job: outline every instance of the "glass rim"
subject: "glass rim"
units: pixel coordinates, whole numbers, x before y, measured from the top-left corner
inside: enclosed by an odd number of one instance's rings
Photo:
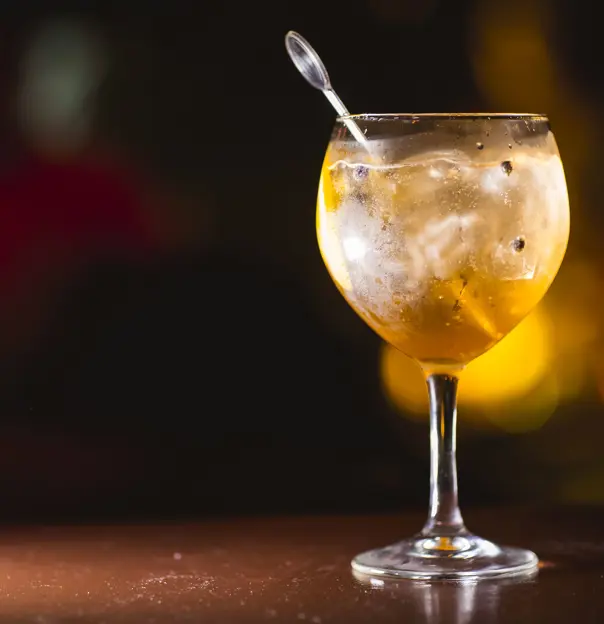
[[[449,120],[453,121],[462,120],[472,121],[481,120],[516,120],[549,121],[547,115],[542,113],[518,113],[496,112],[442,112],[440,113],[366,113],[341,115],[337,117],[337,122],[356,121],[409,121],[432,120]]]

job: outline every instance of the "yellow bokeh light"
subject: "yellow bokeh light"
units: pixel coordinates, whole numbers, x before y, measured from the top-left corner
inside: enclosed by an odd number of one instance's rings
[[[557,408],[560,402],[560,395],[558,381],[555,374],[549,370],[530,391],[523,395],[507,399],[503,401],[491,403],[486,402],[474,411],[470,411],[473,420],[482,423],[488,422],[509,433],[520,433],[538,429],[544,425]]]
[[[601,332],[601,323],[599,309],[602,290],[602,282],[595,268],[584,260],[565,261],[544,303],[553,327],[555,354],[550,365],[557,379],[561,401],[570,401],[587,392],[589,385],[598,374],[598,362],[600,350],[596,348]]]
[[[478,404],[493,403],[522,396],[538,384],[547,371],[552,351],[551,330],[548,317],[541,308],[537,308],[506,337],[486,353],[469,364],[460,378],[460,404]]]
[[[424,375],[418,364],[390,345],[385,343],[382,348],[380,365],[382,383],[387,397],[399,408],[413,414],[420,414],[425,417],[428,412],[428,397]]]
[[[495,101],[508,103],[513,108],[524,111],[528,100],[536,102],[550,110],[550,105],[556,93],[555,72],[544,28],[543,15],[538,6],[523,6],[523,20],[519,21],[508,8],[486,2],[479,4],[474,19],[474,26],[471,47],[473,53],[471,59],[479,86]]]
[[[556,407],[559,398],[558,385],[550,367],[554,352],[552,341],[552,330],[550,320],[543,307],[539,307],[522,322],[505,338],[489,351],[469,364],[460,376],[459,395],[459,405],[467,409],[461,411],[467,418],[480,421],[488,421],[510,431],[527,430],[543,424]],[[385,393],[394,404],[411,416],[418,415],[425,419],[428,413],[428,397],[423,373],[416,363],[389,345],[384,345],[381,360],[381,375]]]

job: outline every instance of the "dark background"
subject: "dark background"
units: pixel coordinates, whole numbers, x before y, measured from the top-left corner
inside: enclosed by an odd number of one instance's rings
[[[315,242],[314,217],[317,180],[334,116],[325,99],[305,84],[286,56],[282,38],[289,28],[302,32],[323,56],[341,98],[355,112],[522,110],[549,113],[566,167],[573,214],[573,232],[565,266],[544,305],[554,331],[550,361],[559,392],[540,424],[518,433],[488,418],[489,400],[461,425],[459,449],[462,504],[473,505],[558,500],[600,502],[604,489],[604,454],[599,452],[602,431],[600,337],[602,91],[600,27],[586,2],[462,2],[391,0],[255,3],[251,2],[4,2],[0,11],[1,132],[0,137],[0,496],[3,520],[58,520],[247,513],[379,510],[427,504],[428,425],[385,392],[380,373],[381,343],[345,304],[328,277]],[[84,23],[105,41],[107,71],[94,98],[85,102],[94,118],[94,131],[82,147],[68,150],[24,137],[15,118],[23,57],[38,28],[57,19]],[[515,402],[497,406],[502,414],[541,404],[530,387]],[[506,372],[498,367],[490,376],[505,381]]]

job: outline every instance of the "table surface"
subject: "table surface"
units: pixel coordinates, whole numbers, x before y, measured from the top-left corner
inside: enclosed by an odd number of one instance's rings
[[[365,622],[448,622],[458,624],[498,622],[530,623],[579,622],[604,622],[604,509],[566,508],[545,510],[488,510],[468,512],[465,519],[472,530],[495,541],[530,547],[540,555],[541,565],[537,577],[518,581],[491,580],[474,583],[391,581],[375,585],[362,583],[353,577],[348,563],[356,552],[392,542],[420,528],[424,516],[413,513],[385,516],[247,518],[185,524],[0,528],[0,622],[45,624],[71,622],[142,623],[183,622],[303,622],[311,624]]]

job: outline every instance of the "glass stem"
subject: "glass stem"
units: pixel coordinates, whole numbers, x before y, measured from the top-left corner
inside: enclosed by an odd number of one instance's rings
[[[430,449],[431,459],[430,504],[429,517],[422,531],[423,536],[440,537],[452,537],[467,533],[458,505],[458,492],[456,458],[456,430],[457,410],[456,406],[458,378],[447,374],[430,374],[427,378],[430,401]]]

